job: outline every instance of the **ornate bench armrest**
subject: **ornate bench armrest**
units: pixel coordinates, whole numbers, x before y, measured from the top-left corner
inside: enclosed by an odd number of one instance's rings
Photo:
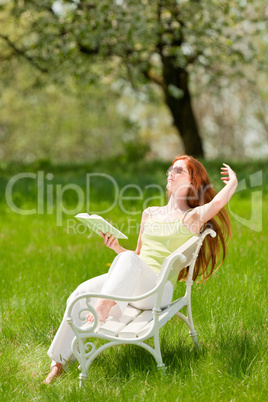
[[[90,304],[90,300],[93,298],[111,299],[115,301],[124,301],[129,303],[139,301],[145,299],[154,294],[157,294],[157,297],[155,305],[155,309],[159,310],[161,302],[163,290],[170,270],[174,261],[177,260],[183,262],[186,260],[184,256],[178,253],[178,254],[172,256],[172,259],[169,260],[168,263],[164,264],[161,271],[157,285],[149,291],[141,295],[133,297],[128,297],[109,295],[101,293],[85,293],[76,297],[70,304],[67,311],[67,315],[69,322],[72,320],[72,311],[76,303],[83,299],[85,300],[86,305],[84,309],[81,309],[79,318],[83,321],[81,317],[82,312],[86,311],[90,311],[94,315],[95,321],[99,319],[98,318],[95,309]]]

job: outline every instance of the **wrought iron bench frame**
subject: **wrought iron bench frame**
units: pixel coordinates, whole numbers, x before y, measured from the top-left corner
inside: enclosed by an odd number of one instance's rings
[[[81,386],[83,380],[87,379],[87,374],[90,366],[93,361],[100,353],[109,348],[116,345],[131,344],[139,345],[151,353],[156,360],[158,369],[164,367],[161,354],[159,336],[159,329],[175,315],[179,316],[188,326],[190,330],[189,333],[198,348],[197,332],[194,327],[191,306],[191,287],[193,283],[193,272],[196,260],[204,239],[208,235],[215,237],[216,233],[211,229],[206,229],[201,234],[194,236],[165,259],[160,272],[158,282],[155,288],[145,294],[135,297],[111,297],[115,301],[128,301],[128,303],[139,301],[156,293],[157,295],[154,309],[141,311],[129,305],[126,309],[124,314],[119,320],[111,316],[103,322],[99,322],[97,314],[93,306],[90,305],[91,298],[111,299],[110,295],[93,293],[77,296],[68,307],[67,320],[71,327],[75,335],[72,345],[72,350],[79,363],[81,371],[79,377]],[[186,282],[186,292],[184,296],[174,301],[164,309],[160,308],[162,295],[166,281],[178,274],[184,268],[189,266]],[[79,313],[80,325],[77,325],[73,316],[73,309],[77,302],[81,302],[83,298],[85,307],[80,309]],[[96,338],[104,340],[108,342],[97,348],[93,342],[88,340],[90,338]],[[87,322],[85,317],[88,312],[92,313],[94,317],[94,322]],[[149,346],[145,341],[153,337],[154,343],[154,347]],[[182,314],[180,311],[185,305],[187,309],[187,315]]]

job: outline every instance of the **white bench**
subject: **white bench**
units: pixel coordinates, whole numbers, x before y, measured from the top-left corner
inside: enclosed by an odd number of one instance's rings
[[[81,295],[75,298],[68,308],[67,321],[72,328],[75,336],[72,346],[73,353],[79,362],[81,371],[79,377],[80,383],[87,378],[87,373],[92,362],[101,352],[114,345],[129,344],[134,344],[143,347],[153,355],[159,368],[164,367],[161,354],[159,339],[159,329],[176,314],[188,325],[190,331],[190,335],[197,347],[198,346],[197,333],[194,328],[191,307],[191,287],[193,282],[192,277],[196,259],[204,239],[208,235],[215,237],[216,233],[211,229],[206,229],[201,235],[194,236],[164,260],[159,276],[158,284],[155,288],[145,294],[138,297],[113,297],[112,299],[116,301],[118,300],[132,302],[144,299],[155,293],[157,294],[155,306],[152,310],[146,310],[142,311],[128,305],[123,315],[120,319],[110,316],[103,322],[99,322],[97,314],[94,308],[90,304],[90,298],[96,298],[111,299],[108,295],[94,293]],[[186,281],[186,292],[184,296],[172,302],[169,306],[162,310],[160,306],[162,295],[166,281],[178,274],[181,270],[189,265],[188,275]],[[76,322],[72,314],[73,309],[77,302],[81,302],[82,298],[85,306],[80,308],[79,315],[79,322]],[[98,347],[93,342],[90,338],[104,339],[106,343]],[[94,322],[87,322],[85,317],[90,311],[94,316]],[[144,342],[153,336],[154,341],[154,348]],[[179,311],[185,306],[187,307],[187,317]]]

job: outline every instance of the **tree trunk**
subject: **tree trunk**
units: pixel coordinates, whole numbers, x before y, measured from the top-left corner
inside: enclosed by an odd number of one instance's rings
[[[181,136],[185,149],[186,154],[196,157],[204,157],[203,147],[196,120],[194,114],[191,102],[191,97],[188,85],[188,74],[185,69],[174,67],[171,58],[162,56],[163,70],[163,79],[164,83],[163,88],[165,95],[165,100],[173,116],[174,124],[178,130],[180,136]]]

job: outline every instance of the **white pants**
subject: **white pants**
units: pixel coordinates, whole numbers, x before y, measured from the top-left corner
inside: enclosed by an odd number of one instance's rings
[[[119,254],[114,260],[107,274],[101,275],[86,281],[80,285],[76,289],[67,300],[67,307],[71,301],[78,296],[87,293],[101,293],[113,296],[131,297],[138,296],[147,292],[154,288],[157,283],[158,275],[137,255],[132,251],[126,251]],[[52,360],[52,367],[57,361],[65,365],[69,361],[72,354],[71,346],[74,338],[74,334],[70,326],[66,321],[67,315],[67,308],[66,310],[61,324],[47,353]],[[168,281],[165,287],[160,307],[164,307],[170,304],[173,294],[173,285]],[[132,306],[142,309],[152,309],[155,303],[156,297],[155,294],[143,300],[133,303]],[[127,302],[116,302],[116,306],[112,307],[113,315],[122,315],[127,305]],[[75,316],[81,307],[78,302],[74,310]],[[92,299],[91,304],[94,305],[97,300]]]

